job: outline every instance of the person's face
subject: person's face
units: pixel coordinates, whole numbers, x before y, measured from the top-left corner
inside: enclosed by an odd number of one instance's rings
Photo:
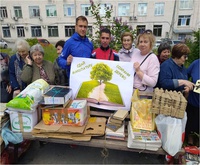
[[[181,58],[177,59],[177,63],[179,66],[184,65],[185,61],[188,59],[188,55],[185,55],[181,56]]]
[[[101,46],[105,48],[109,46],[111,39],[111,35],[110,37],[109,33],[102,33],[100,37],[100,40]]]
[[[40,51],[34,51],[36,52],[32,53],[32,57],[33,61],[37,64],[42,64],[44,56],[43,55]]]
[[[148,54],[151,50],[150,46],[150,42],[148,38],[147,37],[143,37],[141,36],[139,40],[139,44],[138,47],[140,50],[142,55],[144,55]]]
[[[87,21],[85,21],[79,20],[76,25],[75,27],[76,31],[82,38],[86,36],[86,33],[88,25]]]
[[[170,55],[170,50],[166,49],[162,51],[160,55],[161,62],[162,61],[164,61],[168,59]]]
[[[23,49],[18,49],[18,51],[17,51],[20,56],[24,59],[26,58],[26,57],[29,53],[27,50]]]
[[[122,46],[123,44],[124,49],[129,50],[131,49],[133,41],[132,43],[132,40],[130,36],[124,36],[122,42]]]
[[[61,54],[63,48],[61,47],[63,46],[58,45],[56,48],[58,56]]]

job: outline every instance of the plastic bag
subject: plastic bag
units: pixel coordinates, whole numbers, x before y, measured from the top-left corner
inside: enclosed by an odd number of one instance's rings
[[[154,120],[155,118],[155,114],[151,113],[150,108],[151,110],[152,99],[144,99],[146,98],[140,99],[138,89],[136,89],[133,94],[132,99],[132,105],[130,115],[131,123],[132,127],[136,129],[140,129],[152,131],[155,129],[155,124]]]
[[[13,99],[6,104],[6,107],[10,110],[35,110],[35,108],[42,99],[43,98],[43,94],[49,89],[49,85],[46,81],[42,79],[38,79],[30,84],[21,92]]]
[[[187,118],[186,111],[183,119],[180,119],[169,116],[161,115],[163,114],[158,115],[155,119],[155,121],[157,128],[158,134],[161,139],[162,143],[162,147],[166,152],[172,156],[173,156],[178,152],[181,150],[185,135],[185,129]]]

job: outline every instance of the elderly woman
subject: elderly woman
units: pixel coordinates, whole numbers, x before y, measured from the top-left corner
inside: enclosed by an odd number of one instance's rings
[[[177,44],[173,47],[172,52],[172,56],[161,65],[158,82],[158,87],[160,87],[164,89],[180,91],[188,93],[190,89],[191,90],[192,90],[194,85],[192,82],[188,81],[188,77],[186,68],[183,66],[188,57],[188,55],[190,52],[190,51],[187,45],[183,44]]]
[[[130,62],[134,51],[134,47],[132,46],[133,42],[133,37],[132,33],[128,32],[124,32],[121,37],[122,46],[122,50],[121,48],[118,53],[119,57],[119,60],[122,61],[126,62]]]
[[[27,41],[23,39],[18,39],[15,43],[14,49],[16,52],[17,53],[12,56],[11,56],[9,64],[9,74],[10,84],[12,88],[13,92],[13,97],[14,97],[20,93],[25,88],[27,84],[21,80],[21,74],[24,64],[25,66],[26,57],[29,53],[30,46],[29,45]]]
[[[169,43],[165,42],[163,42],[159,45],[158,50],[158,56],[157,56],[160,63],[161,64],[166,60],[169,58],[171,51],[171,45],[170,47]]]
[[[134,80],[134,86],[133,84],[134,89],[138,89],[141,91],[145,91],[152,92],[153,90],[153,88],[156,84],[158,79],[158,75],[160,70],[160,65],[157,57],[152,51],[153,46],[155,41],[155,36],[153,35],[151,30],[145,30],[145,31],[138,35],[137,40],[137,44],[136,44],[138,49],[134,48],[133,54],[132,54],[131,58],[131,62],[133,62],[133,66],[135,71]],[[125,48],[124,44],[123,45]]]
[[[53,68],[53,63],[52,63],[49,61],[44,60],[44,50],[40,44],[35,44],[37,45],[33,45],[30,50],[30,56],[27,56],[26,58],[27,62],[23,68],[21,76],[21,79],[28,84],[32,83],[33,82],[38,79],[42,78],[43,79],[48,83],[52,85],[53,84],[55,84],[55,74]]]

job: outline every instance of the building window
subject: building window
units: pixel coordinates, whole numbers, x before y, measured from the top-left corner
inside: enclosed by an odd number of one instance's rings
[[[179,34],[178,36],[178,40],[183,41],[186,39],[186,34]]]
[[[153,34],[158,37],[162,36],[162,25],[154,25],[153,30]]]
[[[99,12],[101,16],[105,16],[106,12],[106,9],[111,9],[111,4],[101,4],[100,7]]]
[[[10,27],[2,27],[3,34],[3,38],[4,36],[6,38],[11,37],[10,31]]]
[[[22,18],[22,10],[20,6],[15,6],[14,9],[15,17]]]
[[[178,26],[188,26],[190,23],[190,17],[192,16],[188,15],[181,15],[180,17],[179,15],[178,22]]]
[[[139,3],[138,6],[138,15],[143,16],[143,15],[147,15],[147,3]]]
[[[144,31],[145,31],[145,27],[147,26],[144,25],[137,25],[136,29],[137,27],[137,35],[138,35]]]
[[[69,37],[73,35],[75,32],[75,26],[65,26],[65,37]]]
[[[58,26],[48,26],[48,36],[51,37],[58,37],[59,36],[58,33]]]
[[[180,9],[192,9],[193,5],[193,0],[180,0]]]
[[[31,30],[32,37],[42,37],[42,35],[41,26],[33,26],[32,25]]]
[[[7,12],[7,8],[5,7],[0,7],[0,17],[3,18],[7,18],[8,17]]]
[[[29,6],[29,10],[30,18],[39,17],[40,15],[40,11],[39,6]]]
[[[24,28],[23,26],[18,26],[17,29],[17,36],[20,37],[25,37],[25,33]]]
[[[120,4],[119,2],[118,7],[118,16],[130,16],[130,3],[122,3]]]
[[[46,5],[46,13],[47,17],[53,17],[57,16],[56,5]]]
[[[84,4],[86,5],[81,5],[81,14],[85,16],[91,16],[91,12],[89,10],[90,5],[88,4],[89,5]]]
[[[164,3],[155,3],[155,16],[160,15],[164,15]]]
[[[63,6],[64,10],[64,16],[75,16],[75,11],[74,4],[69,5],[67,4],[66,4]]]

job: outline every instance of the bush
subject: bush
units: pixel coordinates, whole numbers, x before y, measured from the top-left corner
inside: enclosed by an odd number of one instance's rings
[[[194,41],[190,40],[186,40],[186,43],[188,47],[189,47],[191,52],[190,52],[188,60],[186,62],[186,67],[187,67],[195,60],[199,58],[199,54],[200,50],[199,51],[200,44],[199,46],[200,40],[200,30],[197,31],[193,33],[194,39]]]

